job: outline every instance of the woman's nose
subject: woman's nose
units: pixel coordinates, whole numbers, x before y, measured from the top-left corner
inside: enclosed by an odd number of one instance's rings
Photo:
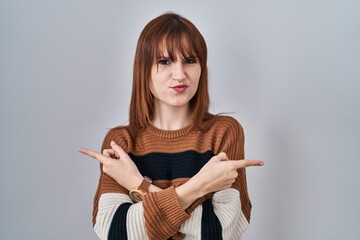
[[[183,64],[179,61],[177,61],[177,62],[173,64],[172,78],[175,80],[179,81],[183,81],[186,77],[185,70],[184,72]]]

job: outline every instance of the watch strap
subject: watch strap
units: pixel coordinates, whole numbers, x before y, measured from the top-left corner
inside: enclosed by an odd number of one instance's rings
[[[151,179],[145,176],[139,187],[143,192],[147,193],[149,189],[149,187],[152,181]]]

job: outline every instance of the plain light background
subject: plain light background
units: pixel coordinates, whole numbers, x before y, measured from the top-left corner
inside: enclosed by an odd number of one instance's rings
[[[265,160],[265,167],[248,169],[248,186],[253,205],[252,221],[244,240],[360,240],[360,173],[360,2],[356,0],[310,0],[196,1],[172,1],[68,0],[62,1],[0,0],[0,183],[0,239],[55,239],[97,239],[91,225],[92,203],[98,180],[99,169],[97,161],[76,153],[80,146],[99,150],[104,136],[109,128],[127,123],[128,106],[131,88],[133,56],[138,35],[147,22],[166,11],[174,11],[190,19],[204,35],[208,45],[211,101],[212,113],[229,112],[243,124],[246,136],[246,157]]]

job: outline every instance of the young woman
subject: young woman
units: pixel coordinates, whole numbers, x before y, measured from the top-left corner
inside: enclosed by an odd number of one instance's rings
[[[130,107],[129,125],[116,127],[110,130],[103,141],[102,153],[82,148],[79,151],[100,161],[101,170],[98,188],[94,199],[93,222],[95,230],[100,239],[240,239],[250,221],[251,204],[247,190],[245,167],[264,165],[260,160],[244,160],[244,136],[242,127],[233,117],[213,115],[208,112],[209,105],[206,43],[197,28],[188,20],[176,14],[167,13],[150,21],[143,30],[138,41],[135,57],[133,76],[133,86]]]

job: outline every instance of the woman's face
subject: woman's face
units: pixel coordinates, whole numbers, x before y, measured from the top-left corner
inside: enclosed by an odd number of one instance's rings
[[[184,57],[180,55],[176,55],[176,60],[172,61],[171,60],[166,50],[162,57],[155,61],[151,70],[151,81],[150,88],[155,100],[155,108],[165,109],[162,107],[181,107],[185,106],[188,107],[190,101],[195,94],[197,90],[201,73],[201,67],[197,58],[191,57]]]

